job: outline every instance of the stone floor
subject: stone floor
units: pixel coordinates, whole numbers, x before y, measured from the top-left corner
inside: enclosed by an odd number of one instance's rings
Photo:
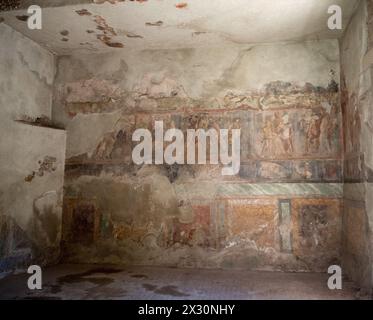
[[[159,300],[168,299],[237,299],[242,300],[263,299],[356,299],[358,294],[351,283],[344,281],[343,290],[332,291],[327,288],[328,274],[298,273],[255,272],[232,270],[213,270],[183,269],[152,267],[127,267],[95,265],[60,265],[43,269],[43,290],[31,291],[27,288],[28,274],[10,275],[0,279],[0,299],[137,299],[146,300],[155,299]]]

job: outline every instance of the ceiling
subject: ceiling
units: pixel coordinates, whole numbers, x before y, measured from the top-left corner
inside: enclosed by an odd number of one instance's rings
[[[300,41],[318,39],[339,38],[344,31],[329,30],[327,26],[328,15],[327,10],[330,5],[337,4],[341,6],[343,11],[343,24],[345,28],[360,0],[132,0],[64,0],[42,1],[34,0],[30,1],[21,1],[20,9],[14,11],[0,12],[3,22],[57,54],[69,54],[76,51],[84,53],[89,52],[103,52],[128,48],[144,49],[189,48],[208,46],[226,46],[234,44],[252,44],[285,41]],[[43,30],[29,30],[27,24],[26,7],[31,4],[38,4],[43,7]]]

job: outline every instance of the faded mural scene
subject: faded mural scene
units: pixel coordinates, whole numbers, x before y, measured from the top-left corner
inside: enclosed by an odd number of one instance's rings
[[[42,9],[42,30],[30,30],[29,0],[0,3],[0,120],[0,298],[111,299],[172,299],[176,297],[195,299],[371,299],[373,286],[373,115],[372,111],[373,5],[370,0],[300,0],[297,6],[290,0],[251,0],[217,1],[217,7],[208,7],[204,1],[108,1],[88,0],[66,1],[33,1]],[[157,161],[157,152],[166,153],[173,141],[162,138],[162,145],[157,144],[155,122],[162,122],[164,132],[175,128],[184,138],[176,147],[184,161],[171,164]],[[39,265],[49,277],[42,290],[33,292],[21,286],[19,273],[26,272],[29,265]],[[235,144],[233,130],[239,130],[239,171],[230,175],[222,175],[223,162],[212,162],[216,151],[231,155]],[[134,140],[134,133],[141,129],[149,131],[151,163],[137,164],[133,158],[134,149],[146,139]],[[344,282],[342,290],[330,290],[327,283],[329,266],[341,267]],[[206,138],[206,150],[200,149],[200,139],[186,139],[191,130],[217,133],[218,148],[213,152],[211,136]],[[338,5],[342,10],[342,29],[328,29],[328,7]],[[187,162],[191,149],[196,159],[204,152],[207,164]],[[232,279],[238,284],[224,295],[215,293]],[[271,24],[280,10],[288,18]],[[228,129],[226,142],[218,133]],[[263,279],[256,287],[252,279]],[[211,279],[222,279],[220,284]]]

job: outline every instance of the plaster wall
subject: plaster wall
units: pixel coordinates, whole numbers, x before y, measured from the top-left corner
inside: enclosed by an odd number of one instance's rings
[[[372,172],[373,164],[372,151],[373,141],[372,118],[372,63],[370,58],[372,45],[372,27],[371,23],[372,9],[372,1],[361,1],[360,6],[353,17],[341,42],[342,94],[342,102],[344,137],[344,203],[343,226],[343,263],[345,272],[357,283],[371,293],[372,283],[372,220],[373,216],[372,197]]]
[[[62,194],[65,150],[65,131],[40,126],[36,125],[37,119],[46,119],[51,117],[52,88],[55,74],[55,60],[53,55],[41,47],[4,24],[0,24],[0,40],[1,44],[0,59],[0,177],[0,271],[26,267],[33,262],[41,264],[49,263],[57,259],[59,250],[59,241],[61,232]]]

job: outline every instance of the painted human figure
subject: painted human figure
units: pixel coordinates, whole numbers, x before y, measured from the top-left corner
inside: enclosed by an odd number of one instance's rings
[[[308,119],[306,119],[308,126],[306,134],[306,142],[305,149],[306,153],[308,153],[312,151],[312,150],[319,151],[320,142],[321,126],[322,118],[321,116],[315,113],[313,115],[308,117]]]
[[[322,146],[321,150],[330,153],[333,149],[333,145],[335,130],[337,127],[337,118],[334,116],[332,116],[334,113],[331,108],[330,111],[326,110],[322,110],[321,118],[320,131],[321,131],[320,138],[320,145]]]
[[[294,152],[293,141],[293,131],[291,123],[289,122],[289,118],[288,114],[285,114],[282,118],[282,120],[280,124],[280,135],[283,146],[283,148],[286,154],[288,154]]]
[[[280,112],[275,112],[274,117],[272,124],[272,127],[273,137],[271,145],[272,145],[272,153],[277,156],[279,155],[283,155],[285,152],[282,135],[283,125],[283,120]]]
[[[272,146],[274,134],[273,130],[273,126],[271,120],[269,119],[267,119],[263,128],[262,129],[262,146],[261,155],[268,155],[272,154]]]

